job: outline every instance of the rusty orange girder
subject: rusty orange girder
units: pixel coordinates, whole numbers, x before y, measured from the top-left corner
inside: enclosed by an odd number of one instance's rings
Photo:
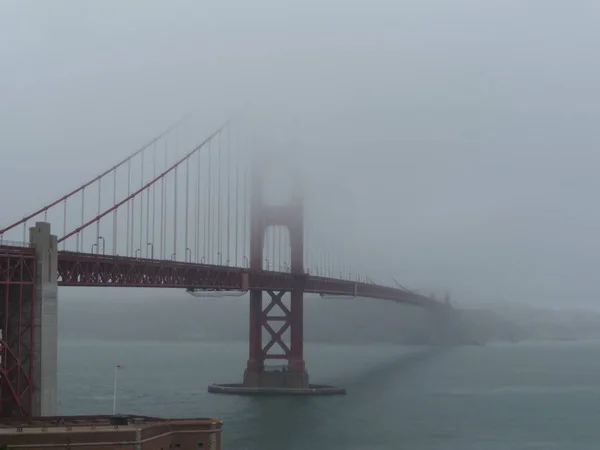
[[[347,280],[321,277],[310,275],[293,275],[289,273],[175,261],[101,255],[61,251],[58,257],[58,285],[63,286],[81,286],[179,288],[207,290],[257,290],[294,291],[295,278],[304,277],[304,292],[316,294],[339,295],[372,298],[393,301],[421,306],[436,306],[436,302],[427,297],[397,288]]]

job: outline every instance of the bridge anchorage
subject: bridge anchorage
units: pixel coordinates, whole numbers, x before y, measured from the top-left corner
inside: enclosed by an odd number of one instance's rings
[[[303,298],[308,278],[304,262],[304,218],[303,197],[299,181],[294,183],[291,197],[285,205],[266,205],[264,183],[265,159],[257,159],[253,167],[250,191],[250,276],[261,273],[263,268],[265,237],[267,229],[272,226],[284,227],[288,230],[291,255],[290,271],[284,286],[267,279],[248,286],[250,295],[249,328],[249,355],[242,383],[210,384],[207,390],[212,393],[247,395],[275,394],[284,395],[323,395],[346,394],[345,388],[324,384],[311,384],[304,359],[303,348]],[[284,364],[268,364],[272,362],[279,362]]]

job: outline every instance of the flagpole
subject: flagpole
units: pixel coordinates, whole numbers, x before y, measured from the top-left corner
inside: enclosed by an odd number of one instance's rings
[[[117,414],[116,413],[116,404],[117,384],[117,376],[119,367],[117,364],[114,369],[114,378],[113,397],[113,415]]]

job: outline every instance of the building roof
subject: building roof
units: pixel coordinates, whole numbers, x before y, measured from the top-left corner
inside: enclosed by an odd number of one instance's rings
[[[134,430],[147,428],[161,424],[194,424],[208,427],[222,425],[220,420],[208,418],[168,419],[147,416],[131,415],[121,415],[117,416],[105,415],[89,415],[85,416],[66,416],[23,418],[0,418],[0,434],[23,433],[52,432],[52,433],[85,431],[112,431],[117,424],[120,430]],[[115,418],[119,420],[118,424],[114,422]]]

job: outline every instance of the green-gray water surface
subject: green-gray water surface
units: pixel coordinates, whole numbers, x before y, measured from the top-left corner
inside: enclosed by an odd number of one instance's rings
[[[459,347],[446,349],[384,345],[349,346],[320,344],[306,345],[307,366],[314,382],[330,382],[347,386],[348,394],[344,396],[299,398],[222,396],[206,393],[208,383],[239,381],[245,364],[248,346],[242,342],[205,343],[191,342],[121,342],[64,340],[60,342],[59,369],[59,409],[62,414],[111,413],[112,407],[113,371],[115,364],[124,364],[118,383],[118,412],[163,416],[194,417],[217,417],[225,421],[224,442],[226,450],[375,449],[445,449],[450,450],[599,449],[600,442],[600,342],[548,342]]]

